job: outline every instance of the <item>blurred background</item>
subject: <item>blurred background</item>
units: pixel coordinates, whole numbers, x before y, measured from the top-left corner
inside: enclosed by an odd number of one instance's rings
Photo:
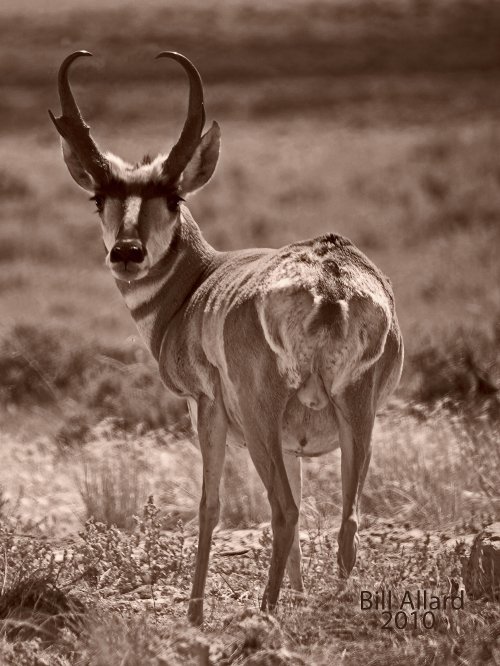
[[[34,436],[49,435],[61,450],[92,439],[95,425],[106,418],[125,434],[162,428],[177,436],[190,432],[183,404],[168,397],[106,268],[95,207],[71,180],[61,157],[58,137],[46,109],[59,110],[55,78],[62,59],[74,49],[88,49],[96,56],[75,65],[71,78],[78,101],[99,145],[130,160],[169,149],[182,127],[187,101],[185,74],[173,63],[152,60],[160,50],[179,50],[195,62],[204,78],[208,121],[220,121],[224,146],[215,178],[189,205],[207,239],[219,249],[279,245],[331,231],[347,235],[391,277],[408,353],[404,373],[394,404],[400,413],[424,419],[440,406],[462,414],[474,405],[474,416],[498,417],[500,321],[500,4],[493,0],[239,0],[181,0],[134,3],[6,0],[0,6],[0,75],[3,87],[0,105],[0,395],[3,432],[31,441]]]

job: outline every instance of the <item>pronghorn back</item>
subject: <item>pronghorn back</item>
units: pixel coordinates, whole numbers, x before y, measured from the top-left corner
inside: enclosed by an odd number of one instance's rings
[[[249,368],[248,340],[258,335],[257,355],[276,363],[281,380],[290,392],[290,402],[284,418],[283,448],[299,455],[318,455],[336,447],[336,420],[329,399],[357,380],[382,354],[387,336],[395,318],[392,290],[389,281],[348,239],[333,233],[318,238],[289,245],[278,250],[267,249],[217,253],[209,274],[178,312],[179,324],[166,331],[159,360],[160,370],[166,384],[181,395],[196,396],[200,391],[213,394],[212,378],[215,367],[222,384],[225,407],[230,418],[232,441],[244,443],[234,377],[238,372],[237,364]],[[253,367],[259,367],[258,358],[252,358]],[[183,224],[194,224],[188,217]],[[182,354],[184,362],[177,362]]]

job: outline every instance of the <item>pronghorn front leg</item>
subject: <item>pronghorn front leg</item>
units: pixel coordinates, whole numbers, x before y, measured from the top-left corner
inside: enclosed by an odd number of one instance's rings
[[[203,485],[199,511],[199,535],[196,559],[196,565],[188,611],[188,617],[191,622],[197,625],[201,625],[203,621],[203,598],[209,559],[213,529],[218,523],[220,510],[219,495],[219,490],[224,461],[227,426],[227,419],[218,383],[214,400],[204,396],[198,401],[198,434],[203,462]]]
[[[348,577],[356,562],[359,539],[358,535],[359,517],[359,501],[371,458],[371,438],[374,421],[373,376],[370,372],[370,378],[364,377],[363,384],[359,382],[354,386],[348,388],[342,396],[335,399],[335,406],[339,427],[341,456],[342,496],[343,503],[342,521],[338,537],[338,560],[339,572],[342,577]]]

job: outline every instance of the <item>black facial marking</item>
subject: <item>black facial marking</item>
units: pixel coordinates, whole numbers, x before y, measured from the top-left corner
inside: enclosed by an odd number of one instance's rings
[[[154,181],[146,183],[136,182],[128,182],[118,179],[112,179],[102,186],[96,194],[104,196],[110,196],[118,198],[126,198],[130,196],[139,196],[143,198],[165,197],[177,193],[177,185],[170,185],[160,181]]]
[[[169,211],[174,212],[178,210],[179,203],[184,200],[179,193],[177,185],[165,183],[160,181],[147,183],[131,183],[117,179],[112,179],[102,186],[92,199],[95,201],[99,211],[99,206],[103,204],[106,197],[118,198],[124,200],[131,196],[137,196],[143,199],[156,198],[163,198],[166,202],[167,207]]]

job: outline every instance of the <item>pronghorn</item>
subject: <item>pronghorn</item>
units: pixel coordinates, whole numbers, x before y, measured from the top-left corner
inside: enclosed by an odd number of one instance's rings
[[[62,139],[63,156],[72,178],[84,189],[91,192],[100,216],[108,266],[140,332],[157,362],[164,384],[187,400],[203,458],[203,483],[199,514],[199,539],[188,617],[196,625],[203,620],[203,599],[213,530],[219,518],[219,488],[227,440],[245,444],[268,493],[272,517],[273,544],[270,571],[260,607],[272,609],[277,602],[286,566],[293,589],[303,592],[298,520],[301,497],[301,456],[317,456],[340,446],[343,508],[338,541],[339,574],[348,577],[355,563],[358,545],[359,498],[370,461],[372,431],[376,409],[399,382],[403,358],[403,346],[390,282],[348,239],[333,233],[276,249],[252,249],[219,253],[206,242],[183,200],[205,185],[214,173],[220,149],[220,129],[216,122],[202,135],[205,119],[202,82],[199,73],[189,60],[176,52],[161,52],[156,58],[172,58],[184,68],[189,80],[188,114],[179,139],[170,153],[132,165],[109,153],[102,153],[92,138],[75,101],[68,80],[68,69],[75,59],[91,54],[82,50],[69,55],[59,68],[58,85],[62,114],[58,119],[49,113]]]

